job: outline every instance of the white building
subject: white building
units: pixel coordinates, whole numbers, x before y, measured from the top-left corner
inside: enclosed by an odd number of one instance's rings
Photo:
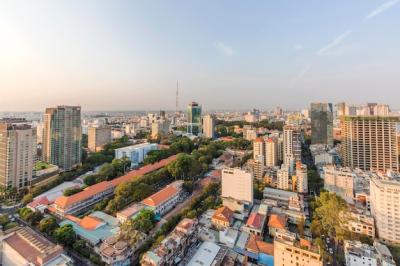
[[[282,168],[277,171],[277,188],[280,189],[285,190],[289,190],[291,189],[290,182],[290,175],[288,167],[287,167],[284,165],[282,165]]]
[[[239,201],[245,201],[251,204],[253,203],[253,173],[249,172],[236,168],[225,168],[222,172],[222,197],[228,198],[232,198]]]
[[[192,258],[187,265],[188,266],[209,266],[214,265],[213,263],[217,256],[221,248],[216,244],[211,242],[203,242]]]
[[[374,242],[374,246],[367,245],[362,243],[358,241],[351,241],[347,240],[344,245],[344,249],[345,255],[346,266],[395,266],[395,263],[390,252],[386,246],[376,241]]]
[[[308,177],[307,166],[298,162],[297,161],[296,168],[296,186],[297,192],[302,193],[308,193]]]
[[[267,167],[273,167],[278,165],[278,140],[275,138],[269,138],[265,140],[265,163]]]
[[[121,159],[125,157],[127,157],[131,162],[131,167],[137,166],[141,163],[142,163],[147,153],[153,150],[157,150],[158,149],[157,144],[153,143],[141,143],[143,144],[139,144],[125,147],[118,149],[115,150],[115,158],[117,159]]]
[[[354,183],[356,176],[354,172],[349,168],[338,168],[331,165],[323,167],[324,188],[329,191],[335,193],[339,196],[347,201],[352,204],[354,196]]]
[[[377,233],[379,237],[383,242],[397,245],[400,244],[400,204],[400,177],[391,175],[381,175],[370,178],[370,191],[371,211],[375,220]]]

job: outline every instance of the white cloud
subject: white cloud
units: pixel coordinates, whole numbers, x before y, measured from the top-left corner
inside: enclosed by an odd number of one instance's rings
[[[296,44],[292,47],[295,49],[293,50],[300,51],[304,49],[303,45],[300,44]]]
[[[387,10],[395,5],[400,2],[400,0],[392,0],[384,3],[380,6],[374,10],[369,13],[364,19],[364,21],[368,20],[373,18],[381,13],[385,12]]]
[[[231,56],[235,54],[235,52],[233,48],[229,46],[222,42],[217,42],[216,44],[215,42],[215,47],[219,50],[221,54],[227,56]]]
[[[331,42],[317,51],[317,55],[319,56],[323,56],[330,55],[334,54],[336,52],[332,52],[332,48],[333,49],[341,44],[352,32],[351,30],[347,30],[347,31],[338,36]]]

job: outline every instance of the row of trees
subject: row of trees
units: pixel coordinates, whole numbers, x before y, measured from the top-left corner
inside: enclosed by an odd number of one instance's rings
[[[131,164],[131,161],[125,157],[124,158],[118,159],[113,159],[111,163],[104,163],[101,167],[98,173],[91,175],[85,177],[84,180],[85,185],[90,186],[107,180],[108,181],[120,176],[124,175],[129,169]]]

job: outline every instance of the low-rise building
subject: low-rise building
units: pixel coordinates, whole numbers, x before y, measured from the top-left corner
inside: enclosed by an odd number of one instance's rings
[[[6,266],[26,265],[45,266],[72,266],[73,262],[71,258],[67,256],[63,253],[64,251],[62,246],[54,244],[31,229],[27,227],[22,227],[15,230],[2,237],[0,248],[1,248],[1,265]]]
[[[138,144],[121,148],[115,150],[115,158],[117,159],[121,159],[125,157],[129,159],[131,162],[131,167],[137,166],[144,161],[144,159],[148,152],[159,149],[156,143],[140,143],[142,144]]]
[[[374,243],[374,247],[367,244],[364,244],[358,241],[354,241],[346,240],[344,244],[344,249],[346,264],[346,266],[362,266],[366,265],[375,266],[395,266],[395,263],[389,250],[386,246],[376,241]]]
[[[127,221],[127,220],[134,219],[140,212],[145,206],[143,204],[139,203],[135,203],[122,210],[116,214],[117,219],[119,220],[121,224]]]
[[[253,212],[252,212],[249,217],[247,221],[245,226],[241,229],[244,231],[258,236],[263,236],[265,226],[266,218],[268,218],[264,215],[259,213]]]
[[[154,249],[145,253],[142,258],[141,265],[146,266],[151,266],[172,265],[177,264],[185,256],[188,249],[193,243],[197,242],[198,235],[198,231],[197,227],[198,223],[197,219],[190,219],[186,218],[181,221],[169,235]]]
[[[271,214],[268,222],[269,233],[271,236],[275,236],[277,231],[280,230],[285,230],[287,225],[287,217],[283,215],[273,214]]]
[[[145,199],[141,202],[145,207],[153,211],[157,215],[162,216],[168,212],[176,206],[179,201],[181,194],[182,190],[181,186],[182,182],[176,181],[157,192]]]
[[[375,231],[374,218],[371,216],[367,214],[363,213],[359,213],[355,211],[351,211],[353,212],[350,212],[350,218],[348,222],[348,227],[350,231],[359,234],[365,235],[373,239],[375,236]]]
[[[212,224],[215,228],[219,230],[224,230],[222,229],[227,228],[232,224],[233,220],[233,216],[234,212],[229,208],[224,206],[217,209],[211,219]]]
[[[323,266],[322,256],[320,254],[319,248],[313,245],[310,241],[302,239],[298,240],[282,236],[280,237],[275,237],[274,242],[274,265],[297,266]]]
[[[90,245],[95,246],[111,236],[115,236],[119,231],[119,222],[116,218],[106,214],[102,212],[97,211],[82,218],[77,217],[69,215],[65,216],[66,219],[60,223],[60,227],[67,224],[71,224],[75,232],[79,237],[87,241]]]
[[[116,236],[112,236],[104,240],[100,246],[98,250],[99,255],[100,255],[102,260],[106,265],[111,266],[127,266],[132,265],[132,260],[133,250],[129,246],[127,242],[119,240]]]

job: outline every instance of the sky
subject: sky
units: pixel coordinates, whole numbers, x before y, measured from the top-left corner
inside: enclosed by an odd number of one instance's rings
[[[292,110],[306,107],[313,101],[334,102],[344,101],[357,104],[377,102],[390,104],[394,108],[400,108],[400,0],[338,0],[332,1],[310,0],[297,1],[289,0],[269,1],[247,0],[177,0],[107,1],[97,0],[35,1],[3,0],[0,4],[0,111],[39,111],[54,105],[81,105],[84,110],[174,110],[176,85],[179,79],[179,108],[184,109],[187,103],[196,100],[206,109],[271,109],[277,106]]]

